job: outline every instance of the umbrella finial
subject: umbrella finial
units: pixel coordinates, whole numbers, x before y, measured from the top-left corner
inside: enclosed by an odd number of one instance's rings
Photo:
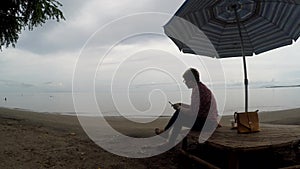
[[[239,3],[231,3],[233,4],[229,4],[227,7],[227,10],[231,12],[234,12],[235,10],[239,11],[237,10],[241,9],[241,4]]]

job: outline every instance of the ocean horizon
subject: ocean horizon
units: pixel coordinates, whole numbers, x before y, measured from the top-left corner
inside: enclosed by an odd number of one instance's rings
[[[2,100],[0,102],[0,107],[15,109],[22,109],[36,112],[49,113],[68,115],[97,116],[115,116],[138,117],[170,116],[174,111],[169,104],[168,101],[189,103],[190,91],[186,90],[181,93],[179,98],[175,91],[166,91],[164,97],[160,94],[148,96],[148,94],[142,92],[130,95],[130,106],[126,105],[127,104],[122,105],[123,101],[115,101],[109,94],[104,92],[95,94],[95,99],[98,105],[99,111],[89,110],[89,99],[83,99],[90,96],[90,94],[83,92],[74,93],[70,92],[37,92],[15,93],[16,92],[1,93]],[[300,86],[267,86],[269,87],[253,88],[249,88],[249,111],[255,110],[264,111],[272,111],[288,109],[299,108],[300,106],[299,99],[300,101]],[[218,89],[214,90],[218,103],[219,115],[231,115],[235,112],[244,112],[244,88],[228,88],[223,98],[219,99],[224,95],[218,93]],[[81,102],[82,105],[87,107],[85,112],[77,112],[74,106],[73,96],[81,98],[80,100],[87,100]],[[122,93],[118,93],[118,96],[125,98],[126,94]],[[128,101],[124,101],[125,104]]]

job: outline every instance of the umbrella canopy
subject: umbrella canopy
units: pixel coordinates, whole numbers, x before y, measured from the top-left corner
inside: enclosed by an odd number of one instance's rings
[[[245,56],[250,56],[271,50],[280,47],[292,44],[300,35],[300,0],[186,0],[184,3],[171,19],[164,27],[165,33],[178,47],[182,52],[219,58],[236,57],[243,56],[245,83],[245,112],[248,112],[248,85],[246,61]],[[215,50],[209,47],[208,43],[212,45]],[[200,29],[204,34],[199,33]],[[185,24],[187,22],[192,24]]]

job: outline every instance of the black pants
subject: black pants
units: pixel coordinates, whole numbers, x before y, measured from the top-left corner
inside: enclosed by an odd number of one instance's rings
[[[184,114],[180,114],[180,110],[176,110],[173,115],[170,119],[168,123],[165,127],[164,130],[166,131],[172,128],[170,127],[174,127],[173,128],[169,141],[171,144],[175,144],[176,139],[178,136],[183,126],[190,128],[191,128],[192,131],[201,131],[204,126],[204,124],[208,124],[205,127],[206,130],[211,130],[211,132],[216,128],[217,124],[217,123],[215,120],[214,122],[210,121],[211,120],[206,121],[206,118],[203,118],[191,117]]]
[[[180,111],[181,110],[176,110],[173,115],[170,119],[168,123],[165,127],[164,129],[165,131],[169,129],[170,129],[177,119],[179,115]],[[205,122],[205,119],[201,120],[202,119],[196,119],[195,123],[192,126],[191,130],[200,131],[202,128]],[[184,120],[187,121],[191,121],[191,122],[195,120],[192,119],[188,120],[184,119],[182,119],[183,123],[180,123],[184,126],[187,126],[185,125],[184,124]]]

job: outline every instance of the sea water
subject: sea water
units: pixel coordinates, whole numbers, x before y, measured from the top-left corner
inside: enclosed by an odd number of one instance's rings
[[[80,105],[87,107],[87,112],[78,112],[77,110],[78,115],[99,115],[100,111],[100,115],[117,116],[136,116],[140,117],[169,115],[173,114],[173,110],[167,101],[175,102],[174,103],[182,101],[188,103],[190,98],[191,90],[186,90],[179,94],[175,91],[165,91],[163,94],[159,92],[156,94],[144,92],[132,92],[131,94],[119,92],[113,96],[108,92],[98,92],[92,94],[83,92],[71,93],[73,92],[53,92],[11,93],[1,93],[0,107],[24,109],[39,112],[57,113],[61,114],[76,115],[76,110],[74,106],[73,97],[80,98]],[[295,108],[300,108],[300,87],[284,87],[282,88],[249,88],[249,111],[255,110],[264,111],[270,111]],[[219,111],[221,115],[231,115],[235,112],[240,112],[244,111],[244,88],[231,88],[221,92],[217,88],[214,92],[217,98]],[[96,104],[99,112],[93,112],[96,110],[94,109],[89,110],[91,99],[87,98],[90,97],[93,96]]]

